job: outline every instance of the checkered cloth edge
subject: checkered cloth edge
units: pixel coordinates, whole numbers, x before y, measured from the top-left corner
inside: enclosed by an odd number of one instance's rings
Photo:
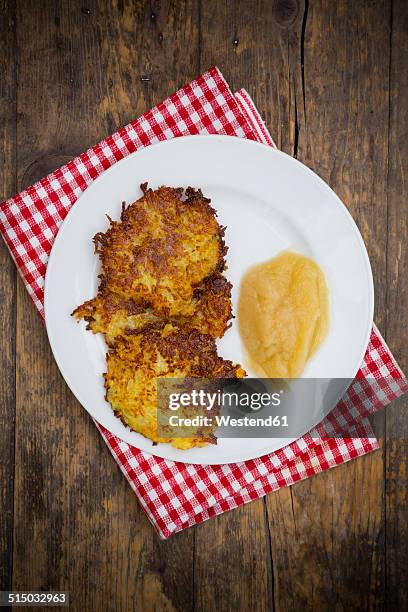
[[[405,378],[378,331],[374,326],[363,363],[356,379],[338,406],[316,430],[277,452],[242,463],[213,466],[200,466],[168,461],[131,447],[96,423],[112,454],[136,495],[160,537],[164,539],[181,530],[303,479],[377,449],[378,445],[367,417],[371,413],[383,407],[407,390]],[[0,230],[36,307],[43,318],[43,289],[47,261],[55,236],[69,210],[89,184],[105,170],[134,151],[161,140],[191,134],[226,134],[258,141],[270,146],[275,145],[251,98],[245,90],[232,94],[220,71],[214,67],[138,119],[27,189],[0,205]],[[352,437],[329,437],[334,428],[354,425],[357,417],[358,423]],[[375,385],[366,383],[368,377],[376,381]]]

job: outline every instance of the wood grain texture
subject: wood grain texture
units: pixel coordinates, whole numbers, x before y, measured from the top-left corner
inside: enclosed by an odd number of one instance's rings
[[[0,581],[0,591],[11,588],[12,572],[13,497],[14,493],[14,437],[15,415],[15,312],[16,271],[3,242],[0,238],[0,410]],[[5,197],[16,189],[14,168],[16,151],[15,134],[15,96],[16,92],[15,71],[14,2],[2,1],[0,5],[1,18],[0,23],[0,165],[0,198]]]
[[[394,0],[392,8],[392,27],[390,73],[390,115],[389,138],[387,275],[387,317],[386,338],[404,372],[408,372],[408,351],[407,342],[408,316],[408,276],[407,272],[408,258],[408,173],[407,169],[408,149],[408,77],[406,67],[408,55],[408,13],[406,1]],[[387,412],[386,429],[387,434],[386,457],[386,555],[387,608],[393,610],[408,610],[408,589],[400,588],[406,581],[406,570],[408,563],[408,423],[406,416],[408,407],[407,399],[403,398],[396,407]]]
[[[293,52],[298,41],[299,25],[303,11],[303,3],[296,0],[287,0],[283,2],[271,2],[267,0],[258,0],[231,3],[227,0],[216,2],[202,2],[201,17],[201,54],[200,67],[202,71],[212,64],[219,66],[233,91],[242,87],[249,91],[266,122],[278,147],[289,153],[293,153],[294,139],[294,101],[291,81],[293,77],[290,66],[294,63]]]
[[[192,608],[193,531],[182,534],[171,546],[158,540],[125,480],[112,460],[92,421],[71,395],[59,374],[51,354],[44,330],[21,283],[19,283],[17,316],[17,374],[16,477],[13,585],[16,589],[70,589],[74,610],[188,609]],[[198,60],[195,22],[197,11],[194,3],[162,3],[154,9],[145,3],[89,3],[85,12],[81,2],[18,2],[17,39],[19,73],[18,102],[18,187],[22,188],[158,102],[195,75]],[[151,78],[147,83],[139,78],[145,73]],[[180,27],[175,31],[175,20],[180,18]]]
[[[403,367],[408,368],[405,331],[407,327],[407,114],[408,8],[405,0],[309,0],[166,0],[0,1],[1,16],[0,31],[0,127],[1,195],[5,196],[33,182],[148,109],[211,65],[218,65],[233,88],[247,87],[279,147],[314,168],[340,195],[360,227],[370,254],[376,286],[376,320]],[[403,413],[392,409],[380,419],[383,450],[278,492],[162,542],[156,536],[94,426],[68,390],[52,358],[44,330],[20,280],[16,316],[15,272],[11,261],[0,244],[0,454],[0,587],[70,590],[73,610],[261,610],[402,610],[408,607],[406,576],[408,541],[408,430]]]
[[[197,527],[196,531],[194,564],[195,608],[200,611],[215,610],[223,611],[238,610],[249,612],[255,610],[262,612],[272,608],[273,603],[268,532],[265,519],[265,507],[262,499],[237,509]]]
[[[301,112],[297,120],[297,157],[317,171],[342,198],[362,231],[371,259],[376,286],[376,320],[383,326],[385,319],[386,279],[387,171],[389,36],[390,8],[388,2],[332,2],[315,0],[309,3],[300,53],[304,66],[294,76],[297,107]],[[385,589],[385,564],[384,457],[381,451],[296,485],[292,489],[266,498],[270,520],[277,609],[350,610],[382,609]]]
[[[304,6],[302,2],[272,2],[265,0],[235,3],[225,1],[201,3],[201,70],[214,64],[220,67],[233,90],[243,87],[247,88],[268,125],[277,145],[292,155],[295,149],[295,120],[294,69],[300,74],[300,40],[302,29]],[[221,517],[196,531],[195,566],[196,604],[199,610],[218,608],[222,610],[236,609],[240,610],[269,609],[274,608],[273,575],[269,537],[269,526],[266,519],[265,502],[260,500],[237,510],[226,517]],[[250,575],[250,579],[241,578]]]

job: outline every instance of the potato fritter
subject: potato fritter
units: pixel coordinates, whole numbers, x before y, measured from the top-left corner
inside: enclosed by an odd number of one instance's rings
[[[200,190],[162,187],[154,191],[141,184],[143,197],[126,208],[123,204],[120,221],[110,221],[110,229],[94,237],[95,251],[101,258],[100,286],[96,297],[79,306],[72,314],[78,320],[84,319],[93,333],[103,333],[109,348],[105,378],[106,398],[116,414],[126,425],[155,442],[171,442],[176,448],[185,449],[216,442],[212,427],[188,430],[188,437],[179,437],[177,431],[168,437],[159,437],[157,433],[157,378],[203,378],[207,380],[244,377],[245,373],[241,367],[218,356],[215,339],[223,336],[232,317],[231,300],[232,286],[224,276],[226,247],[223,238],[225,229],[218,224],[215,211]]]
[[[108,345],[113,345],[116,337],[139,331],[155,323],[163,322],[146,303],[142,302],[138,304],[132,299],[125,299],[118,295],[105,290],[76,309],[73,314],[78,320],[83,319],[87,321],[89,329],[96,333],[104,333]],[[203,281],[194,291],[192,299],[193,311],[192,316],[174,315],[168,319],[179,326],[183,325],[187,329],[195,329],[214,338],[222,337],[229,326],[229,322],[232,316],[231,301],[231,292],[232,286],[225,277],[217,272]]]
[[[101,333],[105,334],[105,339],[108,345],[112,346],[118,336],[126,335],[134,330],[141,331],[146,327],[150,327],[152,323],[160,322],[160,318],[154,315],[151,309],[147,305],[137,304],[133,299],[126,299],[108,291],[98,293],[96,297],[86,302],[80,306],[73,312],[73,316],[78,320],[84,319],[87,323],[87,328],[94,333]]]
[[[102,268],[100,289],[102,293],[109,291],[126,300],[146,303],[155,315],[161,317],[171,317],[175,315],[191,316],[194,312],[193,295],[196,287],[208,276],[224,270],[226,249],[223,239],[224,229],[217,223],[215,210],[210,206],[210,200],[204,197],[200,190],[175,188],[161,187],[156,190],[148,189],[146,183],[141,186],[143,193],[142,198],[122,210],[120,222],[112,221],[107,233],[98,233],[94,239],[96,253],[100,256]]]
[[[209,379],[228,378],[242,378],[245,374],[244,370],[239,366],[218,356],[214,339],[193,329],[188,330],[167,324],[158,328],[154,328],[126,337],[120,337],[108,354],[105,378],[106,398],[119,418],[132,429],[156,442],[171,442],[175,448],[186,449],[217,442],[211,432],[197,429],[194,437],[159,438],[157,434],[157,398],[156,379],[160,377],[171,378],[197,377]]]

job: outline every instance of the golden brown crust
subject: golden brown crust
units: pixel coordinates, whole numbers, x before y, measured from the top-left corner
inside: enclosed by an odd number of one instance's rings
[[[192,311],[191,303],[195,287],[207,277],[224,269],[226,249],[223,238],[225,230],[217,223],[215,210],[210,206],[210,200],[204,197],[200,191],[189,188],[184,193],[182,188],[161,187],[155,191],[143,184],[143,197],[123,210],[119,222],[110,220],[110,228],[104,233],[99,233],[94,237],[95,251],[100,256],[102,267],[100,291],[109,291],[123,298],[146,302],[156,315],[166,317],[176,314],[190,315]]]
[[[216,273],[206,279],[194,290],[193,301],[196,305],[194,313],[190,319],[184,322],[189,327],[194,328],[215,338],[221,338],[231,325],[232,313],[231,297],[232,285],[222,274]]]
[[[222,337],[230,325],[230,321],[232,317],[231,300],[231,292],[232,286],[222,274],[216,273],[204,280],[194,291],[192,300],[193,310],[191,316],[175,315],[167,319],[160,318],[155,315],[145,302],[138,303],[131,299],[125,299],[106,290],[99,293],[96,297],[84,303],[73,312],[73,316],[79,320],[84,319],[88,324],[87,328],[96,333],[105,333],[108,345],[113,343],[116,337],[140,331],[154,323],[162,322],[168,320],[178,325],[182,325],[187,329],[195,329],[214,338]]]
[[[110,220],[110,229],[94,237],[95,251],[100,257],[102,265],[99,291],[96,297],[79,306],[72,314],[78,320],[84,319],[93,333],[103,333],[110,349],[107,358],[107,372],[105,376],[106,399],[123,423],[156,442],[170,442],[178,448],[185,449],[217,442],[212,429],[196,429],[191,437],[161,438],[157,437],[157,410],[156,381],[158,377],[196,377],[210,379],[243,377],[245,373],[241,367],[218,356],[215,339],[222,336],[231,323],[231,285],[224,276],[226,248],[223,238],[225,229],[218,224],[215,211],[199,189],[161,187],[153,192],[145,183],[140,186],[144,196],[128,207],[123,204],[120,222]]]
[[[98,293],[96,297],[86,302],[77,308],[72,314],[78,321],[82,319],[87,322],[87,329],[95,333],[104,333],[106,341],[109,346],[113,345],[117,337],[130,333],[134,330],[141,330],[160,320],[142,301],[140,304],[131,299],[126,299],[107,291]]]
[[[185,330],[170,324],[166,324],[127,337],[118,339],[114,348],[109,351],[107,361],[107,372],[105,376],[106,399],[110,402],[117,416],[132,429],[151,439],[155,442],[171,442],[175,447],[184,449],[215,442],[212,428],[203,430],[199,427],[195,429],[193,437],[169,438],[160,438],[157,434],[157,399],[156,382],[157,378],[168,377],[174,378],[195,377],[209,379],[242,378],[245,374],[241,367],[218,356],[214,338],[194,330]]]

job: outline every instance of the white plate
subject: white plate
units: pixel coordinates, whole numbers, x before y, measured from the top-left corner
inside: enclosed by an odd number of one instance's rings
[[[269,259],[284,249],[292,249],[319,262],[327,277],[331,301],[331,323],[327,340],[305,369],[304,376],[310,378],[354,378],[363,357],[372,327],[373,307],[373,285],[370,264],[361,235],[346,208],[330,188],[312,171],[286,154],[252,141],[224,136],[191,136],[159,143],[132,154],[109,169],[87,189],[70,211],[57,236],[48,263],[45,287],[45,311],[48,336],[57,363],[67,383],[79,401],[94,418],[111,432],[131,445],[164,458],[202,464],[228,463],[257,457],[280,448],[293,440],[286,439],[220,439],[216,445],[179,452],[167,443],[153,447],[151,441],[125,427],[105,401],[102,374],[106,368],[106,348],[102,337],[86,331],[84,323],[77,324],[69,314],[77,306],[97,293],[99,262],[93,251],[92,236],[108,227],[106,215],[119,219],[122,201],[131,202],[141,196],[139,184],[147,180],[152,188],[162,185],[200,187],[205,195],[211,198],[221,223],[227,226],[226,242],[229,247],[227,275],[234,285],[232,298],[235,311],[241,276],[249,266]],[[236,322],[219,343],[220,354],[236,362],[244,361]],[[323,418],[320,410],[311,410],[303,434]]]

